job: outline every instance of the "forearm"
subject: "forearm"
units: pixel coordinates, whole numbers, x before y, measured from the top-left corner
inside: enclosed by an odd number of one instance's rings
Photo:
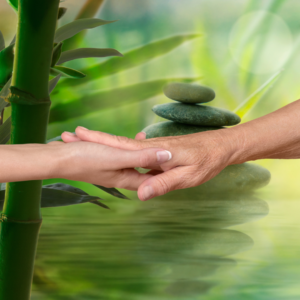
[[[38,144],[16,145],[0,145],[0,164],[1,168],[0,175],[0,182],[13,182],[18,181],[39,180],[60,177],[60,168],[66,156],[63,142],[62,144],[48,145]]]
[[[235,150],[232,159],[232,164],[240,163],[251,160],[271,158],[276,159],[295,159],[300,158],[300,99],[274,112],[262,117],[246,123],[225,130],[227,133],[229,139],[235,146]]]

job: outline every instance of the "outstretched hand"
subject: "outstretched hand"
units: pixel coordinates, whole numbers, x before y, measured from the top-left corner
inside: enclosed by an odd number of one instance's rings
[[[65,132],[62,136],[63,141],[67,143],[79,141],[86,141],[100,144],[123,150],[133,150],[137,151],[150,148],[161,148],[172,152],[172,159],[159,165],[154,166],[149,164],[143,167],[158,171],[151,171],[145,176],[149,176],[138,186],[138,195],[141,200],[145,201],[157,196],[165,194],[173,190],[193,187],[201,184],[211,179],[224,169],[227,165],[231,164],[234,153],[234,141],[230,140],[226,129],[199,133],[182,136],[145,139],[145,133],[142,132],[137,135],[135,140],[120,136],[114,136],[101,132],[89,130],[79,126],[76,130],[76,135]]]
[[[136,151],[124,150],[110,147],[106,145],[79,141],[67,144],[60,142],[54,142],[47,144],[49,151],[58,152],[62,144],[65,152],[61,156],[64,163],[64,168],[60,168],[60,177],[72,180],[81,181],[97,184],[107,187],[113,187],[122,188],[130,190],[135,190],[146,180],[154,176],[150,174],[141,174],[134,168],[141,167],[151,166],[158,169],[159,164],[163,163],[171,158],[171,154],[167,151],[158,147],[145,149],[140,149]],[[66,132],[63,137],[67,139],[68,135]],[[66,156],[71,158],[65,159]],[[57,176],[57,172],[53,172]]]

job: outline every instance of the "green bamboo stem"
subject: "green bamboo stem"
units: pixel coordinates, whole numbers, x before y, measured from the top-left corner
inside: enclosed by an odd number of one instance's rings
[[[9,97],[12,111],[12,132],[11,139],[13,144],[36,143],[45,143],[50,103],[48,91],[48,81],[57,16],[58,12],[59,0],[49,0],[45,1],[35,0],[19,0],[18,23],[15,57],[11,93]],[[41,220],[40,203],[42,181],[30,181],[8,183],[5,202],[1,221],[0,244],[0,300],[29,300],[35,254]]]

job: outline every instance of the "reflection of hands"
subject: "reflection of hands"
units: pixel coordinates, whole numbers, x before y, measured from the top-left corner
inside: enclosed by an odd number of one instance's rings
[[[150,165],[144,166],[150,169],[159,169],[165,172],[160,172],[152,171],[151,174],[156,174],[156,176],[150,176],[138,187],[138,195],[141,200],[147,200],[156,196],[163,195],[172,190],[181,189],[197,186],[209,180],[215,176],[229,164],[233,151],[231,148],[232,143],[225,141],[227,134],[223,134],[228,129],[200,133],[183,136],[157,138],[145,140],[145,133],[139,133],[135,140],[119,136],[114,136],[104,133],[95,131],[91,131],[81,127],[76,128],[76,135],[72,135],[68,133],[62,134],[62,139],[66,142],[85,141],[92,142],[120,149],[129,150],[137,150],[146,149],[150,147],[159,147],[171,151],[172,155],[172,159],[160,165],[160,168]]]

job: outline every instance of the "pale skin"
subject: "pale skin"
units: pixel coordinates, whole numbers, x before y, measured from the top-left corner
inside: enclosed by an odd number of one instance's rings
[[[157,196],[165,194],[173,190],[192,187],[202,184],[215,176],[227,166],[260,159],[296,159],[300,158],[300,111],[300,99],[270,114],[246,123],[229,128],[224,129],[181,136],[147,139],[144,132],[138,133],[135,140],[119,136],[112,136],[102,132],[92,131],[82,127],[76,128],[76,135],[66,132],[62,134],[63,141],[70,144],[80,141],[91,142],[112,147],[118,149],[134,151],[156,147],[168,150],[172,153],[172,158],[159,166],[149,164],[145,167],[154,170],[149,173],[154,176],[145,179],[138,187],[138,195],[141,200],[145,201]]]
[[[1,167],[0,178],[0,182],[8,182],[62,178],[71,180],[82,181],[100,185],[107,187],[116,187],[131,190],[136,190],[146,180],[153,176],[149,174],[141,174],[133,168],[140,167],[144,167],[149,165],[157,166],[170,158],[170,154],[159,147],[146,149],[134,150],[123,150],[93,143],[79,141],[79,142],[67,144],[62,142],[53,142],[46,145],[40,144],[10,145],[4,145],[0,146],[0,163]]]

